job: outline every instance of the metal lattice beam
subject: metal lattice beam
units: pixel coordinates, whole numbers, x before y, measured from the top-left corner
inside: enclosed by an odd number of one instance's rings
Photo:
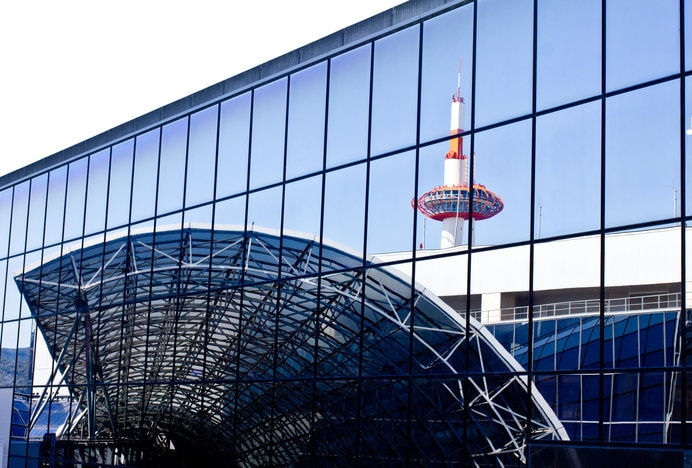
[[[463,443],[477,462],[523,460],[527,433],[543,439],[566,439],[565,431],[542,397],[533,390],[532,403],[537,410],[527,431],[527,385],[520,366],[478,322],[464,318],[429,293],[412,289],[410,280],[376,263],[310,239],[277,235],[256,229],[251,232],[189,228],[149,232],[111,240],[50,261],[15,278],[56,360],[56,369],[67,378],[79,414],[86,414],[90,437],[166,437],[225,451],[240,463],[270,462],[295,463],[311,443],[314,450],[330,452],[354,435],[355,420],[362,425],[405,427],[411,417],[420,435],[409,450],[441,453]],[[401,447],[401,434],[389,439],[372,438],[360,441],[364,453],[392,458]],[[70,306],[80,292],[88,302],[89,335],[73,331],[80,313]],[[415,382],[419,403],[411,406],[404,382]],[[376,377],[393,387],[380,399]],[[472,431],[459,430],[465,417]],[[75,438],[78,425],[68,425]],[[362,393],[352,393],[356,381]]]

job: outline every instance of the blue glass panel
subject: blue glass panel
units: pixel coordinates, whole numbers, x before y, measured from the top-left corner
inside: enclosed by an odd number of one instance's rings
[[[158,179],[158,160],[160,129],[156,129],[137,137],[136,142],[132,196],[132,208],[131,217],[132,221],[138,221],[153,216],[155,207],[156,199],[157,183],[153,183]]]
[[[599,367],[600,351],[599,347],[599,343],[595,341],[585,342],[582,347],[581,365],[583,369],[591,369]]]
[[[539,391],[543,397],[548,403],[553,408],[557,407],[558,403],[556,399],[558,392],[558,377],[549,375],[548,376],[543,375],[535,377],[535,381],[536,387]]]
[[[287,79],[281,79],[257,89],[254,94],[254,100],[252,120],[252,145],[250,165],[250,188],[256,188],[278,182],[283,179],[284,163],[284,153],[286,113]]]
[[[531,200],[531,122],[527,120],[480,133],[476,135],[473,158],[475,169],[473,169],[474,183],[482,184],[506,202],[503,210],[491,218],[474,222],[475,238],[476,245],[495,245],[517,241],[523,241],[529,239]]]
[[[12,189],[11,187],[0,192],[0,226],[2,226],[0,233],[0,258],[8,256],[9,246],[11,221],[12,199]]]
[[[185,203],[186,207],[213,200],[215,188],[217,129],[218,106],[213,106],[191,115],[190,121],[189,152],[186,179]]]
[[[514,339],[514,332],[517,325],[513,324],[495,324],[491,325],[487,325],[487,327],[491,333],[507,350],[511,350]]]
[[[583,423],[580,428],[582,436],[582,440],[597,440],[599,435],[599,425],[596,423]]]
[[[636,424],[613,424],[608,427],[609,433],[609,440],[614,441],[629,441],[634,440],[636,429]]]
[[[41,247],[43,243],[44,229],[44,222],[46,207],[46,198],[48,187],[48,174],[43,175],[32,179],[31,186],[29,214],[27,233],[27,250],[32,250]]]
[[[21,311],[23,300],[19,290],[12,285],[14,273],[24,271],[24,264],[25,260],[23,256],[16,256],[10,258],[7,263],[8,270],[5,287],[5,291],[4,306],[2,318],[5,321],[15,320],[19,318]],[[18,322],[11,324],[12,328],[7,328],[9,324],[5,323],[0,330],[2,333],[2,348],[10,347],[16,349],[18,336]]]
[[[158,185],[157,214],[163,214],[173,211],[182,209],[185,186],[185,178],[188,129],[188,118],[184,117],[163,127],[162,132],[159,176]]]
[[[661,443],[666,442],[666,438],[663,438],[667,428],[662,424],[655,424],[639,423],[637,426],[637,441],[641,443]]]
[[[84,214],[86,190],[88,159],[84,158],[69,164],[68,176],[66,200],[65,215],[64,236],[65,240],[73,239],[82,235],[84,224]]]
[[[606,4],[606,68],[607,90],[612,90],[678,72],[680,62],[679,49],[680,40],[679,33],[679,10],[680,2],[676,0],[659,0],[654,4],[648,0],[608,0]]]
[[[564,350],[558,353],[557,369],[563,370],[568,369],[578,369],[579,350],[575,347],[568,349]]]
[[[473,79],[472,72],[473,56],[473,13],[474,5],[470,4],[431,19],[423,24],[423,40],[421,100],[421,140],[425,141],[450,135],[450,117],[451,95],[457,93],[459,67],[461,67],[460,96],[464,99],[465,107],[464,130],[470,130],[471,118],[470,119]]]
[[[46,212],[45,244],[50,245],[58,242],[62,239],[63,227],[63,219],[67,177],[67,166],[63,166],[50,172],[49,175],[48,194]]]
[[[8,260],[2,259],[4,260],[0,260],[0,287],[4,288],[8,288],[7,277],[7,264]],[[4,313],[4,308],[5,298],[3,294],[0,298],[0,313]],[[10,281],[9,285],[12,286],[12,278],[10,273]]]
[[[634,421],[636,412],[637,402],[638,375],[634,374],[616,374],[614,377],[614,384],[612,396],[612,421]]]
[[[641,421],[663,421],[667,409],[666,406],[667,396],[664,392],[669,388],[670,382],[666,382],[666,374],[662,373],[642,373],[640,376],[640,383],[639,408],[638,419]]]
[[[542,350],[545,355],[541,358],[534,359],[534,366],[533,370],[538,371],[551,371],[556,369],[555,362],[555,357],[553,353],[553,345],[551,342],[550,346],[546,347]]]
[[[259,228],[263,228],[270,229],[275,232],[280,232],[281,228],[282,210],[282,187],[276,187],[274,188],[255,192],[249,195],[247,229],[250,230],[255,226]]]
[[[327,174],[325,183],[324,236],[325,241],[337,242],[357,252],[362,251],[363,247],[366,166],[362,164]]]
[[[585,420],[598,421],[599,415],[599,404],[600,400],[599,391],[599,382],[600,380],[598,375],[589,375],[587,374],[582,376],[582,402],[583,419]],[[609,380],[608,375],[605,380]]]
[[[248,164],[250,133],[250,116],[251,94],[247,93],[224,102],[221,105],[221,111],[219,135],[219,147],[217,185],[217,197],[240,193],[246,189],[248,181]]]
[[[415,178],[415,152],[407,152],[371,162],[369,180],[367,253],[402,252],[411,250],[413,243],[413,211],[410,201],[414,196],[413,190]]]
[[[692,67],[692,4],[689,0],[685,0],[684,5],[684,19],[685,29],[684,27],[685,52],[684,56],[685,62],[685,70],[690,70]]]
[[[419,27],[412,27],[378,40],[375,44],[375,56],[373,76],[372,123],[371,155],[375,155],[405,147],[414,144],[416,140],[418,89],[418,55]]]
[[[640,337],[641,359],[641,367],[663,366],[665,364],[664,360],[665,356],[664,348],[665,344],[663,340],[663,330],[664,328],[660,323],[642,330]]]
[[[212,205],[204,205],[197,208],[190,209],[186,209],[183,215],[184,224],[192,223],[194,225],[208,226],[211,224],[212,216]]]
[[[622,316],[618,317],[610,317],[609,320],[612,326],[614,336],[619,337],[626,333],[626,328],[632,317],[628,316]],[[636,320],[636,316],[634,319]]]
[[[590,103],[585,105],[542,116],[537,119],[536,164],[535,176],[536,180],[535,235],[539,238],[597,229],[600,224],[600,193],[601,171],[600,156],[601,152],[600,103]],[[508,203],[513,200],[507,198]]]
[[[531,110],[532,93],[533,57],[533,0],[516,0],[509,2],[498,0],[480,0],[478,4],[477,46],[476,105],[476,128],[491,123],[526,114]]]
[[[14,190],[12,208],[12,215],[10,227],[10,254],[15,254],[23,251],[25,246],[27,223],[29,200],[29,181],[16,185]]]
[[[558,390],[559,400],[554,407],[558,409],[558,417],[562,420],[568,420],[573,421],[581,419],[581,376],[577,375],[562,375],[558,377],[559,381],[559,385]]]
[[[292,75],[290,80],[286,178],[290,179],[294,177],[322,170],[324,155],[325,125],[327,70],[326,61]]]
[[[638,339],[636,333],[632,333],[621,336],[623,337],[615,339],[616,355],[617,360],[614,364],[618,367],[635,367],[639,365],[638,356]]]
[[[679,82],[673,81],[609,98],[606,105],[606,225],[613,226],[670,218],[677,210],[674,199],[679,181],[680,159],[680,113]]]
[[[106,208],[108,192],[108,186],[110,166],[110,149],[104,149],[98,153],[91,155],[89,159],[89,168],[86,211],[85,216],[85,233],[88,234],[105,230],[106,224]]]
[[[332,59],[330,73],[327,152],[327,167],[333,167],[344,163],[364,159],[367,155],[367,149],[369,122],[371,45],[366,45],[343,54]]]
[[[449,149],[449,142],[429,146],[421,148],[419,152],[418,185],[418,198],[422,197],[425,193],[444,184],[444,166],[445,156]],[[442,223],[431,219],[427,218],[419,212],[417,215],[417,229],[416,246],[428,249],[436,249],[440,248],[441,242]]]
[[[567,332],[568,334],[566,338],[562,337],[563,346],[562,349],[564,350],[573,349],[578,347],[580,342],[580,334],[578,328],[571,327]]]
[[[637,315],[628,317],[627,318],[622,320],[625,322],[625,328],[623,333],[627,334],[631,333],[635,333],[638,331],[639,327],[639,315]]]
[[[539,110],[583,98],[599,94],[601,83],[601,0],[584,0],[577,2],[564,2],[549,0],[539,0],[538,5],[537,85],[537,102]]]
[[[223,229],[224,227],[233,226],[241,230],[243,230],[245,226],[245,218],[246,200],[245,196],[239,196],[220,202],[216,204],[215,219],[215,226],[219,229]]]
[[[541,320],[535,322],[534,329],[534,340],[538,341],[541,337],[554,337],[556,330],[556,320]]]
[[[677,326],[677,313],[668,313],[668,320],[666,324],[665,336],[667,337],[666,356],[665,355],[666,364],[671,365],[674,361],[674,352],[675,348],[673,345],[675,339],[676,341],[677,333],[676,334]]]
[[[132,184],[133,156],[134,152],[134,139],[130,139],[112,147],[110,178],[110,183],[108,193],[108,227],[111,228],[124,225],[129,221]]]
[[[515,346],[522,345],[526,346],[528,343],[528,325],[520,325],[522,326],[517,325],[514,340]]]
[[[284,207],[284,230],[306,233],[306,235],[319,236],[320,232],[320,223],[322,183],[322,176],[314,176],[309,178],[290,183],[286,185],[286,189]]]

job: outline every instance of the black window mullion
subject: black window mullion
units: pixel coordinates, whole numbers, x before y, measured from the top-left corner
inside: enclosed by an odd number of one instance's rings
[[[156,381],[159,378],[155,376],[152,382],[148,382],[149,378],[149,374],[147,370],[149,366],[149,350],[151,343],[152,315],[153,287],[154,256],[155,252],[152,248],[150,256],[149,279],[147,305],[146,335],[144,349],[144,372],[142,386],[142,394],[139,427],[144,427],[145,419],[151,417],[147,412],[147,392],[153,392],[158,384]],[[154,215],[152,234],[152,242],[155,246],[157,237],[157,227],[158,197],[160,181],[160,170],[162,135],[162,127],[158,127],[158,134],[157,161],[157,171],[155,180],[154,201]],[[128,244],[131,245],[132,213],[132,208],[134,196],[134,183],[136,167],[137,145],[138,138],[134,139],[132,154],[132,165],[130,187],[130,202],[129,217],[127,231]]]
[[[527,377],[526,434],[526,444],[524,450],[524,455],[530,467],[529,451],[532,440],[532,397],[534,390],[534,330],[534,314],[533,307],[534,303],[535,241],[536,236],[535,227],[535,211],[536,199],[535,194],[536,182],[535,178],[537,129],[537,95],[538,25],[538,0],[533,0],[532,51],[532,96],[531,111],[532,115],[531,122],[531,159],[529,225],[529,240],[528,289],[528,330]]]
[[[605,216],[606,198],[606,109],[607,105],[606,96],[606,46],[607,0],[602,0],[601,23],[601,147],[600,222],[600,241],[599,298],[599,384],[598,392],[599,396],[598,421],[598,441],[603,442],[605,438],[605,381],[605,268],[605,233],[606,221]]]
[[[686,90],[685,63],[685,0],[679,0],[680,54],[680,140],[680,218],[676,218],[676,222],[680,220],[681,249],[680,254],[680,266],[681,270],[680,287],[680,309],[679,313],[680,333],[680,395],[687,395],[687,352],[686,348],[687,338],[687,320],[686,253],[686,208],[686,125]],[[680,404],[680,442],[682,446],[687,446],[687,404]],[[675,378],[668,381],[675,382]],[[671,389],[673,394],[675,393],[675,389]]]
[[[216,211],[216,199],[218,175],[219,144],[220,140],[221,110],[221,105],[219,102],[216,106],[216,127],[214,144],[215,148],[214,153],[214,169],[212,194],[210,235],[209,250],[209,268],[207,277],[206,298],[206,315],[204,323],[204,343],[202,353],[203,360],[202,365],[202,369],[200,397],[200,408],[206,412],[205,400],[211,384],[207,366],[208,358],[208,350],[211,339],[212,332],[210,328],[213,319],[212,300],[212,287],[214,264],[215,235],[216,231],[215,221]],[[209,403],[209,407],[213,406]]]
[[[469,164],[469,184],[472,188],[473,183],[475,144],[476,85],[477,69],[478,35],[478,1],[476,0],[473,5],[472,60],[471,108],[470,113],[470,125],[471,135]],[[469,212],[469,219],[467,237],[467,244],[466,281],[465,290],[466,296],[465,300],[464,333],[466,337],[464,344],[464,355],[471,356],[471,343],[469,338],[471,327],[470,319],[471,315],[472,262],[473,258],[473,218]],[[463,429],[462,443],[466,446],[469,439],[471,430],[470,423],[471,414],[467,402],[464,398],[462,411],[463,417],[462,425]],[[465,359],[464,368],[464,376],[461,381],[462,395],[469,395],[471,387],[468,380],[471,369],[470,359]],[[470,212],[472,209],[472,204],[470,200],[469,205]]]
[[[323,133],[323,148],[321,174],[320,210],[319,215],[319,235],[317,275],[317,291],[315,301],[315,308],[321,315],[322,307],[322,276],[324,264],[323,259],[325,193],[327,158],[329,120],[331,72],[332,58],[326,60],[326,82],[324,110],[325,114]],[[319,315],[317,315],[314,324],[313,337],[314,335],[312,381],[312,396],[310,412],[310,445],[309,454],[311,464],[316,464],[318,459],[317,453],[318,447],[316,443],[317,439],[317,434],[316,430],[318,406],[317,407],[318,391],[317,380],[319,376],[320,354],[320,330]],[[360,434],[360,418],[356,417],[356,434]],[[360,399],[357,399],[356,416],[360,407]],[[356,436],[356,455],[358,452],[359,438]]]

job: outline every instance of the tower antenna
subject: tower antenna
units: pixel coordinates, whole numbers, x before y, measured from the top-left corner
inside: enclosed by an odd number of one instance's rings
[[[458,101],[459,100],[461,99],[460,88],[461,76],[462,64],[462,60],[460,57],[459,62],[458,72],[457,89],[457,93],[456,97]]]

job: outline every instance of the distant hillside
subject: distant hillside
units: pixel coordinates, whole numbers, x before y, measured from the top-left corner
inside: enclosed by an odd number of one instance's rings
[[[25,348],[6,348],[0,349],[0,385],[5,386],[11,386],[15,385],[22,386],[30,386],[30,373],[33,362],[31,348]],[[17,378],[15,383],[15,362],[16,364],[16,372]]]

